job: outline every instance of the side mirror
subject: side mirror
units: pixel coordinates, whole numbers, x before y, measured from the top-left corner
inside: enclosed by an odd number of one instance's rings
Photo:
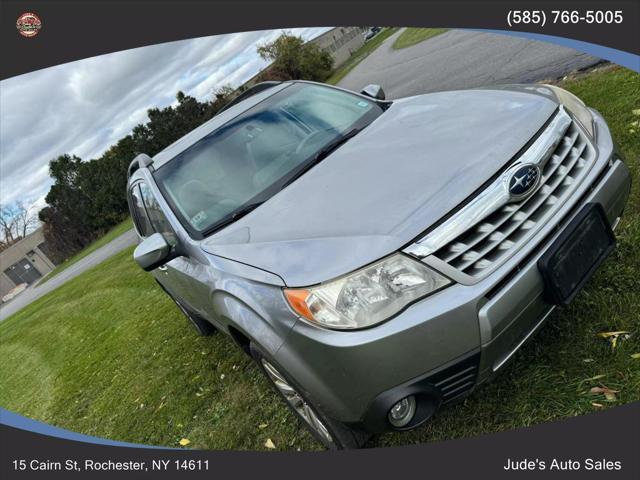
[[[382,100],[386,98],[383,90],[381,86],[374,84],[370,84],[363,88],[360,93],[375,99]]]
[[[146,271],[151,271],[170,260],[169,256],[171,251],[171,247],[160,233],[154,233],[139,244],[134,251],[133,256],[134,259],[139,266]]]

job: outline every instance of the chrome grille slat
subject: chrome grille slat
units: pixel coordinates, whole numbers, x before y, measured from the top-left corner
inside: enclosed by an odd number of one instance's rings
[[[546,180],[553,176],[557,170],[564,166],[564,162],[565,162],[568,156],[564,156],[557,164],[551,166],[552,170],[548,172],[543,171],[543,176],[542,185],[547,185]],[[574,161],[580,158],[584,152],[586,148],[586,144],[584,143],[578,148],[572,147],[573,148],[567,153],[576,152],[578,153],[574,156]]]
[[[474,238],[472,242],[465,242],[458,241],[453,245],[465,245],[465,249],[458,248],[456,252],[443,258],[447,263],[451,263],[458,259],[476,245],[487,238],[499,233],[499,239],[493,241],[486,247],[476,254],[476,258],[481,258],[506,240],[517,229],[531,221],[530,217],[550,198],[567,176],[559,177],[551,187],[548,182],[565,160],[563,159],[556,164],[552,171],[542,177],[541,188],[533,195],[519,204],[511,204],[509,208],[503,209],[509,213],[502,216],[498,222],[490,223],[485,220],[478,225],[477,230],[482,233]],[[566,173],[571,172],[573,168],[586,148],[586,144],[582,144],[577,155],[566,168]],[[504,231],[497,230],[519,213],[523,214],[513,224]],[[477,261],[470,260],[462,264],[455,264],[456,268],[464,270]],[[492,225],[492,229],[483,228],[484,225]],[[527,213],[522,212],[529,209]],[[528,229],[534,226],[530,225]]]
[[[433,250],[432,255],[459,271],[472,277],[480,278],[491,271],[518,249],[569,197],[593,164],[595,157],[595,150],[585,134],[575,122],[571,121],[567,126],[560,125],[562,137],[545,159],[541,158],[538,163],[541,171],[541,181],[536,191],[524,200],[504,204],[478,221],[443,245]]]

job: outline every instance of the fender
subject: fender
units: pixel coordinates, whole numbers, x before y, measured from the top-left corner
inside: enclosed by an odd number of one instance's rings
[[[259,313],[247,303],[229,292],[221,290],[217,290],[212,293],[211,303],[220,321],[224,326],[224,332],[230,335],[229,326],[233,327],[258,344],[269,354],[274,356],[283,344],[290,330],[297,321],[297,317],[290,312],[283,299],[282,306],[282,315],[278,315],[278,318],[270,318]]]

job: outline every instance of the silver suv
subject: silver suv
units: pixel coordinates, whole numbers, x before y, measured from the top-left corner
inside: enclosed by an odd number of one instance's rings
[[[308,81],[261,84],[238,98],[233,105],[152,158],[139,154],[129,168],[128,197],[140,241],[133,258],[152,275],[202,335],[218,330],[231,336],[254,360],[294,412],[327,448],[358,448],[372,432],[412,429],[428,420],[442,405],[457,401],[494,375],[543,323],[556,306],[568,304],[615,245],[614,233],[630,190],[630,175],[601,116],[567,91],[550,85],[522,85],[437,93],[387,101],[381,88],[372,85],[357,93]]]

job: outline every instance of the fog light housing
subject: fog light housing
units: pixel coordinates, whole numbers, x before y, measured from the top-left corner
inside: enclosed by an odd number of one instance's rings
[[[416,402],[415,397],[412,395],[402,399],[391,407],[388,414],[388,419],[392,427],[401,428],[409,424],[415,415],[416,409]]]

